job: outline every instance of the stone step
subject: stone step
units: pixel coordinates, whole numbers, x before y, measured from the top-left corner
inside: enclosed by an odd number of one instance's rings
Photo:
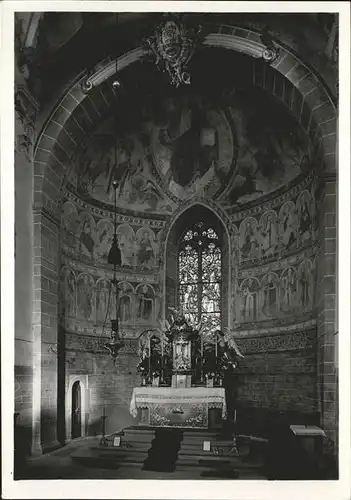
[[[75,461],[86,467],[90,467],[102,469],[107,469],[125,467],[135,467],[141,469],[143,465],[144,460],[134,459],[126,457],[122,458],[110,457],[82,456],[76,455],[71,457]]]
[[[122,430],[123,434],[129,433],[130,434],[139,434],[137,435],[144,434],[155,434],[155,428],[143,428],[129,427]]]
[[[151,443],[154,438],[155,440],[155,435],[134,434],[132,434],[126,433],[122,438],[121,441],[134,443],[138,442],[140,443],[144,442],[145,443]]]
[[[95,447],[97,448],[92,448],[92,452],[96,455],[97,454],[100,456],[104,454],[111,455],[116,455],[141,454],[147,454],[149,448],[130,448],[120,447],[122,448],[116,447]]]
[[[184,431],[183,432],[183,437],[200,437],[198,438],[205,437],[214,437],[218,436],[219,433],[214,431],[198,430],[200,431],[186,430]]]
[[[213,439],[209,438],[203,438],[199,439],[193,438],[183,438],[181,442],[185,445],[199,446],[203,446],[203,442],[206,441],[214,442],[213,441]]]
[[[205,457],[202,455],[186,455],[180,454],[178,456],[177,465],[189,465],[193,466],[209,468],[226,467],[230,466],[231,467],[243,469],[253,469],[261,467],[263,463],[257,463],[245,461],[239,457],[231,456],[222,457],[224,456],[211,456]]]
[[[149,449],[151,445],[151,441],[133,441],[125,439],[122,438],[120,446],[113,446],[112,441],[106,446],[102,445],[98,445],[91,447],[93,448],[101,450],[111,449],[116,450],[132,450],[130,449],[136,450],[134,449],[140,450]]]
[[[137,454],[139,453],[133,453],[135,454],[127,455],[122,455],[124,454],[116,455],[110,455],[106,454],[100,455],[96,458],[103,460],[110,460],[118,462],[129,463],[138,463],[142,464],[146,459],[148,455],[147,453]]]
[[[185,448],[185,450],[182,446],[178,453],[178,456],[183,456],[183,455],[208,457],[212,458],[213,457],[221,458],[226,457],[232,458],[239,458],[243,459],[245,457],[249,455],[247,454],[241,454],[237,457],[232,453],[231,454],[229,449],[224,451],[220,454],[214,454],[211,449],[211,451],[200,450],[196,449],[196,450],[189,448]]]
[[[203,442],[197,443],[187,443],[181,442],[181,449],[188,450],[192,450],[194,451],[199,450],[203,451]],[[228,450],[232,447],[233,443],[231,442],[226,442],[225,444],[221,442],[210,441],[211,445],[211,449],[218,447],[224,450]]]
[[[115,450],[107,449],[102,451],[92,449],[84,451],[82,450],[72,454],[71,457],[73,459],[82,459],[109,460],[114,460],[118,461],[123,460],[123,461],[142,462],[146,459],[148,455],[148,451],[133,451],[133,452],[122,450]]]

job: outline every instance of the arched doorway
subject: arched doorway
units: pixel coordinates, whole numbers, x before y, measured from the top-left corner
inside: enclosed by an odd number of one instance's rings
[[[82,399],[81,396],[81,389],[80,382],[76,381],[72,387],[72,402],[71,431],[72,439],[76,438],[81,437],[81,422],[82,418],[81,411],[82,411],[81,404]]]

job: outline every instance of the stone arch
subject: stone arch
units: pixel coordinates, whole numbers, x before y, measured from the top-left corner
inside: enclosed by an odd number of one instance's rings
[[[95,242],[94,255],[95,259],[103,263],[107,263],[107,259],[109,251],[111,247],[113,237],[113,233],[114,229],[113,224],[110,219],[103,218],[98,221],[96,225],[96,237]]]
[[[76,282],[77,284],[76,274],[72,268],[66,265],[63,265],[60,270],[59,291],[59,320],[63,321],[65,317],[74,316],[76,311],[76,297],[77,291]],[[71,310],[67,310],[66,304],[71,304]],[[69,281],[69,277],[74,278]]]
[[[293,201],[289,200],[284,203],[281,207],[279,211],[278,221],[279,227],[278,225],[279,243],[281,248],[286,248],[290,249],[296,243],[297,235],[297,220],[296,207]]]
[[[259,318],[260,294],[260,282],[258,278],[254,277],[248,277],[241,282],[240,289],[240,319],[244,322],[251,322],[255,321]]]
[[[94,217],[88,212],[80,212],[79,218],[79,222],[77,226],[77,231],[76,235],[78,255],[83,256],[92,260],[94,258],[94,254],[96,245],[96,223]]]
[[[264,318],[274,317],[279,313],[280,309],[279,293],[280,289],[280,282],[279,278],[275,272],[269,272],[264,275],[261,281],[261,298],[260,303],[261,313]]]
[[[76,284],[76,295],[77,299],[76,306],[77,318],[89,322],[96,322],[96,288],[93,277],[85,271],[77,275]]]
[[[278,245],[278,218],[277,213],[273,210],[268,210],[261,215],[258,226],[259,230],[259,240],[260,249],[259,254],[261,258],[265,258],[272,257],[276,253]]]
[[[104,324],[109,318],[107,317],[108,305],[109,300],[111,301],[112,288],[111,281],[105,277],[102,277],[97,280],[95,285],[96,289],[96,294],[95,298],[96,302],[95,309],[96,307],[96,323]]]
[[[314,292],[315,281],[312,270],[313,270],[313,265],[311,259],[304,259],[300,264],[297,271],[297,298],[299,306],[304,310],[308,310],[313,307],[314,299]]]
[[[141,324],[153,324],[155,321],[155,302],[156,294],[154,289],[151,284],[142,283],[137,286],[135,290],[136,298],[136,321]]]
[[[246,217],[241,223],[239,229],[239,238],[240,260],[241,262],[253,260],[258,260],[259,242],[259,236],[258,221],[253,217]],[[247,229],[249,228],[250,230],[249,235]]]
[[[135,321],[135,296],[136,292],[132,284],[126,281],[123,281],[118,284],[120,290],[119,299],[119,315],[121,323],[130,323]]]
[[[118,239],[119,247],[121,251],[122,261],[122,266],[127,266],[131,267],[134,266],[135,260],[135,233],[132,227],[128,223],[123,223],[118,226],[116,231]]]
[[[79,382],[81,386],[81,436],[85,438],[86,432],[86,416],[89,411],[89,396],[88,375],[80,374],[69,375],[68,384],[65,397],[65,414],[66,434],[66,438],[69,442],[72,439],[71,428],[72,396],[72,390],[75,383]]]
[[[137,230],[135,235],[136,251],[135,255],[136,263],[135,261],[136,266],[150,268],[155,267],[157,262],[157,245],[154,231],[151,228],[143,226]]]
[[[281,311],[287,313],[291,313],[295,311],[297,300],[297,274],[295,268],[291,266],[285,268],[282,272],[280,276],[280,297]]]
[[[336,170],[336,106],[326,86],[316,73],[291,50],[275,40],[279,55],[270,65],[262,61],[265,47],[262,43],[260,33],[244,28],[217,24],[207,28],[207,34],[203,41],[203,46],[220,48],[241,52],[254,58],[253,84],[259,86],[272,93],[286,104],[308,134],[315,145],[320,160],[328,170]],[[50,115],[39,136],[35,148],[35,173],[38,177],[37,187],[34,196],[35,206],[44,206],[51,211],[57,212],[61,186],[77,145],[92,129],[98,113],[103,116],[108,114],[110,101],[115,99],[115,92],[107,82],[115,73],[142,59],[145,53],[143,48],[139,47],[120,56],[115,60],[110,60],[96,66],[96,71],[90,76],[79,76],[62,98]],[[93,101],[95,106],[87,106],[84,102]]]

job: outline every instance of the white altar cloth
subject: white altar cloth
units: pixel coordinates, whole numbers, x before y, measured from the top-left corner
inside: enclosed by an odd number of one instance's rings
[[[137,408],[147,408],[152,404],[203,404],[207,405],[208,409],[213,408],[222,408],[222,417],[224,418],[226,414],[225,390],[221,387],[198,387],[184,388],[156,387],[149,386],[145,387],[134,387],[130,407],[130,413],[133,417],[137,417]]]

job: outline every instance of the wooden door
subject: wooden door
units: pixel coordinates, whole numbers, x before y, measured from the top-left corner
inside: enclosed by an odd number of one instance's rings
[[[76,438],[81,437],[81,390],[80,383],[81,382],[77,381],[73,384],[72,391],[72,439]]]

